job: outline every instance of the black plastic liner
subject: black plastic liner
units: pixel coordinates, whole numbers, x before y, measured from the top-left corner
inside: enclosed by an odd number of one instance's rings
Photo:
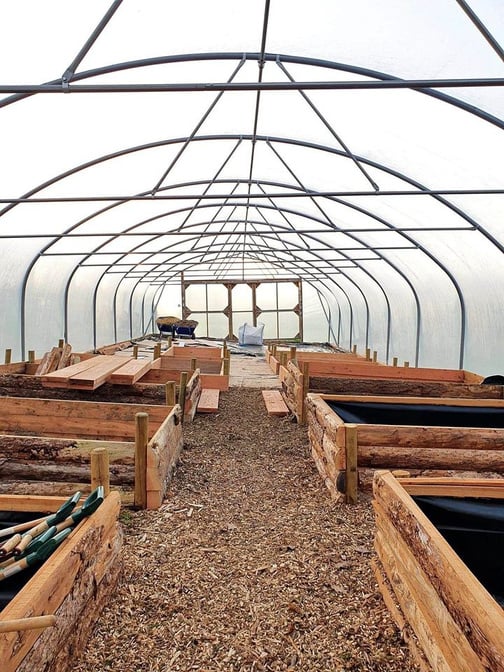
[[[504,607],[504,501],[493,499],[457,498],[425,496],[413,496],[414,501],[430,520],[469,569],[500,605]]]
[[[3,610],[36,572],[41,565],[36,565],[20,572],[4,580],[0,581],[0,610]],[[40,518],[48,513],[0,511],[0,530],[8,528],[15,525]],[[0,545],[9,538],[10,537],[0,538]]]
[[[495,428],[504,428],[504,408],[421,404],[402,404],[367,402],[333,402],[329,400],[325,402],[333,409],[344,422],[364,424],[440,426]]]

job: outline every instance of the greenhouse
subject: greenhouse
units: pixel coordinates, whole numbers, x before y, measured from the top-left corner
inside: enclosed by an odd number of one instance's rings
[[[0,314],[0,672],[504,672],[504,347],[504,16],[502,0],[213,0],[5,0],[0,3]]]
[[[154,332],[157,315],[174,315],[199,321],[198,335],[214,338],[236,337],[241,323],[263,322],[265,338],[333,342],[346,349],[371,350],[386,364],[394,357],[422,366],[466,368],[487,375],[502,371],[503,195],[503,14],[497,0],[335,3],[316,0],[308,6],[299,2],[183,2],[120,2],[73,2],[70,16],[66,2],[7,2],[2,5],[3,32],[0,86],[2,167],[0,234],[2,238],[2,327],[0,347],[12,349],[14,359],[25,358],[28,351],[44,352],[61,338],[81,350]]]

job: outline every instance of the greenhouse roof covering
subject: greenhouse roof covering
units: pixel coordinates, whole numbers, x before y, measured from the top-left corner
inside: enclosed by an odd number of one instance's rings
[[[342,346],[372,347],[387,361],[393,354],[419,365],[468,368],[496,374],[503,366],[504,224],[503,220],[504,18],[501,0],[356,0],[352,3],[333,0],[214,0],[116,0],[7,0],[1,3],[0,112],[1,154],[0,204],[2,345],[24,356],[28,348],[48,348],[60,335],[84,348],[149,332],[164,292],[185,281],[233,281],[299,278],[318,300],[321,319]]]

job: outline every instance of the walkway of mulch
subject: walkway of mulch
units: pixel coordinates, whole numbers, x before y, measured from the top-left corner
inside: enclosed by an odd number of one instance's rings
[[[374,529],[370,496],[361,495],[361,503],[352,507],[332,503],[310,456],[306,430],[287,419],[268,417],[259,389],[232,388],[221,395],[219,414],[196,416],[194,423],[184,426],[185,447],[165,504],[158,512],[122,512],[125,535],[124,574],[117,593],[102,614],[86,649],[69,672],[167,672],[196,670],[200,672],[311,671],[336,672],[346,670],[382,672],[417,671],[383,603],[370,567]]]

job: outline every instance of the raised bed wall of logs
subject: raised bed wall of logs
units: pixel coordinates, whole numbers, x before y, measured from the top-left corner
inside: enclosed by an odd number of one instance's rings
[[[149,362],[149,370],[153,375],[149,378],[148,374],[138,379],[134,376],[126,377],[113,372],[99,387],[79,387],[71,383],[67,368],[45,375],[35,375],[38,363],[23,362],[7,365],[0,365],[0,396],[24,396],[41,398],[140,404],[166,404],[172,406],[176,403],[184,407],[184,421],[190,421],[194,418],[202,388],[202,381],[199,368],[190,370],[191,362],[186,361],[186,370],[169,371],[167,374],[157,375],[161,364],[156,361]],[[100,356],[85,353],[78,356],[87,361]]]
[[[350,502],[356,500],[358,468],[405,470],[442,470],[504,473],[504,400],[353,396],[349,395],[319,395],[310,393],[306,396],[308,432],[312,455],[319,471],[332,496],[338,499],[343,491]],[[355,419],[367,414],[372,413],[372,421]],[[353,420],[348,421],[349,412]]]
[[[378,558],[373,563],[377,580],[386,603],[422,671],[447,672],[504,672],[504,611],[501,602],[503,598],[502,555],[504,479],[397,479],[389,472],[377,472],[374,482],[374,506],[376,523],[375,546]],[[482,524],[473,515],[463,544],[457,544],[458,532],[466,533],[454,524],[449,526],[434,524],[431,515],[427,515],[414,499],[419,496],[423,499],[434,496],[446,501],[448,508],[460,508],[460,502],[484,502],[484,508],[500,510],[499,518]],[[495,590],[500,591],[500,598],[496,596]],[[496,543],[501,550],[496,552]]]
[[[72,533],[14,594],[0,612],[0,665],[2,672],[66,672],[77,652],[82,649],[103,608],[112,596],[122,569],[120,554],[122,543],[122,533],[118,520],[121,501],[117,492],[111,492],[93,514],[83,519]],[[0,495],[0,511],[31,513],[31,519],[56,511],[66,499],[57,497],[21,496]],[[49,626],[35,628],[33,618],[52,622]],[[9,582],[0,582],[0,588]]]
[[[0,458],[2,462],[2,477],[0,488],[4,491],[47,493],[65,495],[77,489],[89,490],[91,486],[90,463],[92,452],[104,448],[109,460],[111,486],[119,489],[127,503],[134,494],[135,504],[143,508],[155,509],[161,505],[174,467],[179,457],[183,442],[180,406],[136,404],[58,400],[21,397],[0,397]],[[139,433],[137,415],[142,421],[144,439]]]
[[[463,370],[404,367],[378,366],[360,361],[353,364],[339,362],[325,363],[325,372],[320,361],[289,360],[286,364],[279,367],[278,372],[284,398],[290,410],[300,423],[305,423],[305,400],[307,392],[314,392],[320,394],[341,394],[428,397],[469,398],[486,398],[503,399],[504,385],[481,385],[482,376]]]

